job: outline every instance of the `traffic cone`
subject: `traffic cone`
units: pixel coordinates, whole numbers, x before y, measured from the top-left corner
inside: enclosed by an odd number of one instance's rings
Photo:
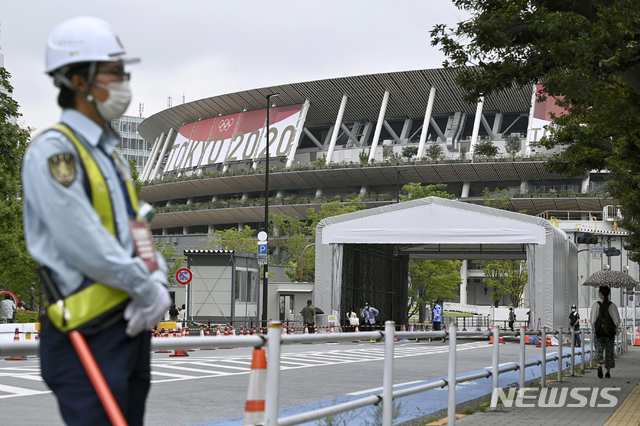
[[[306,324],[305,327],[304,334],[307,335],[309,334],[308,327]]]
[[[332,325],[329,333],[331,334],[334,334],[334,328]]]
[[[259,331],[259,335],[262,336],[263,336],[263,328],[264,327],[260,326]]]
[[[211,337],[210,334],[208,326],[205,330],[207,330],[204,333],[204,337]],[[209,347],[204,347],[206,348],[202,348],[199,350],[215,350],[215,348]],[[202,329],[201,332],[202,334]]]
[[[210,337],[210,332],[208,327],[207,326],[205,333],[205,337]]]
[[[494,340],[493,335],[493,325],[490,325],[489,329],[490,335],[490,339],[489,344],[493,344]]]
[[[287,328],[286,324],[283,324],[283,334],[285,334],[286,336],[287,332]]]
[[[247,398],[245,406],[244,420],[243,425],[250,425],[263,424],[264,420],[266,389],[266,371],[267,365],[265,349],[254,349],[249,382]]]
[[[355,333],[359,333],[359,330],[357,324],[355,327]],[[360,343],[360,340],[358,339],[356,339],[351,342],[355,343]]]
[[[249,328],[248,326],[245,330],[245,336],[250,336],[250,333]]]
[[[198,336],[202,337],[205,337],[203,328],[201,326],[200,329],[200,335]]]
[[[174,349],[174,354],[168,356],[171,357],[189,357],[188,353],[187,352],[189,351],[182,349],[176,349],[175,351]]]
[[[220,331],[220,327],[218,326],[216,330],[216,337],[220,337],[221,335]]]
[[[163,326],[160,331],[160,336],[161,338],[168,337],[170,337],[169,336],[167,332]],[[155,351],[155,353],[171,353],[171,351],[165,349],[162,349]]]
[[[634,346],[636,346],[640,345],[640,331],[637,327],[635,331],[634,342]]]
[[[27,358],[26,357],[18,356],[13,356],[9,358],[5,358],[5,361],[18,361],[27,360]],[[15,328],[14,338],[13,341],[15,342],[19,342],[20,340],[19,333],[19,329],[17,328]]]

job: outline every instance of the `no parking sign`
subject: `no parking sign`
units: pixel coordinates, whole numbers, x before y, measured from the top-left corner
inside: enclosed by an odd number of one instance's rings
[[[179,284],[186,285],[191,282],[192,278],[193,278],[192,275],[191,271],[187,268],[182,268],[177,271],[175,276],[176,280]]]

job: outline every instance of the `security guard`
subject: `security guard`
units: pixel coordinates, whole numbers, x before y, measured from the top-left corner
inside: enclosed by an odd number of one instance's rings
[[[150,385],[150,329],[168,308],[171,301],[167,290],[166,264],[154,248],[146,225],[141,219],[141,210],[127,164],[114,149],[120,140],[110,127],[110,121],[119,117],[125,112],[131,97],[128,85],[129,74],[124,71],[124,49],[110,25],[101,19],[82,17],[68,20],[56,27],[49,36],[46,52],[46,71],[60,90],[58,102],[62,110],[61,122],[32,141],[25,156],[22,173],[25,235],[28,250],[44,271],[41,275],[49,284],[47,295],[50,302],[42,319],[43,327],[40,345],[42,377],[57,397],[62,416],[69,425],[111,425],[67,334],[70,330],[78,330],[83,334],[128,424],[139,425],[143,423],[145,401]]]

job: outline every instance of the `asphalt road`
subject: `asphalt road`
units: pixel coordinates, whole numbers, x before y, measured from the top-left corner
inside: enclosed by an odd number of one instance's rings
[[[152,354],[152,385],[147,405],[146,425],[190,425],[213,422],[243,416],[249,376],[252,348],[191,352],[189,358],[169,358],[169,354]],[[306,404],[331,405],[336,398],[350,395],[354,397],[373,392],[382,387],[382,374],[384,351],[383,343],[364,342],[357,344],[343,344],[289,345],[282,348],[282,368],[280,398],[280,409]],[[62,425],[55,399],[40,377],[38,359],[19,362],[0,361],[0,408],[3,423],[21,425]],[[448,342],[397,342],[395,346],[394,385],[422,382],[447,375],[448,355]],[[457,374],[491,367],[492,350],[486,340],[458,340]],[[518,362],[518,343],[509,343],[500,346],[500,363]],[[527,360],[541,355],[540,350],[527,345]]]

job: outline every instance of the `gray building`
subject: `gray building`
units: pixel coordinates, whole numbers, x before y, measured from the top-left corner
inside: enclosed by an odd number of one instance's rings
[[[141,174],[147,162],[151,151],[151,144],[144,140],[138,133],[138,126],[145,118],[143,117],[123,116],[119,119],[113,120],[111,123],[112,128],[117,132],[120,137],[120,145],[119,150],[124,157],[128,160],[135,160],[137,165],[137,171]]]

